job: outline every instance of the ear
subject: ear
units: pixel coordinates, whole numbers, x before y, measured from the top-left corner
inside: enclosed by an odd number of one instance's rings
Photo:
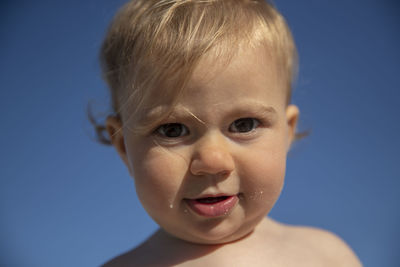
[[[109,116],[106,121],[106,129],[109,135],[111,142],[111,143],[115,148],[123,161],[128,166],[127,154],[126,151],[124,138],[123,131],[122,123],[121,119],[117,116]]]
[[[300,114],[298,107],[295,105],[288,105],[286,109],[286,117],[288,128],[288,150],[295,138],[298,120],[299,118],[299,112]]]

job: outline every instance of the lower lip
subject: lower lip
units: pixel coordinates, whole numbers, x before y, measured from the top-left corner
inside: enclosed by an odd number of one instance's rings
[[[217,217],[224,216],[230,213],[231,211],[235,206],[238,201],[238,198],[235,194],[234,196],[230,196],[223,200],[215,203],[202,203],[194,199],[186,199],[186,202],[191,209],[192,210],[196,213],[201,216],[208,217]]]

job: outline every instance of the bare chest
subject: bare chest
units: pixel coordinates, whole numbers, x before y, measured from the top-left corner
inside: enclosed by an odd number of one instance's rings
[[[182,263],[176,266],[201,267],[207,266],[230,267],[234,266],[237,267],[246,267],[250,266],[254,267],[261,266],[275,267],[290,266],[301,267],[326,266],[330,266],[330,264],[314,251],[301,248],[295,249],[286,247],[279,247],[281,248],[268,249],[270,248],[250,249],[243,250],[240,252],[222,252],[209,255]]]

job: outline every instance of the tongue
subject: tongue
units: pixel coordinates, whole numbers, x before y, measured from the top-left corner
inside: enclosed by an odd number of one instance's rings
[[[233,195],[231,196],[224,196],[212,197],[193,199],[186,199],[186,203],[191,210],[201,216],[205,217],[214,218],[222,216],[228,216],[235,207],[239,200],[238,195]]]
[[[213,204],[224,200],[228,198],[227,196],[223,196],[219,197],[211,197],[196,199],[196,201],[201,203],[204,204]]]

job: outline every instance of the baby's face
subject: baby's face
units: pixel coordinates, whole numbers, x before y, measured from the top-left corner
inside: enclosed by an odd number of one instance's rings
[[[134,177],[138,197],[148,213],[164,230],[177,237],[191,242],[211,244],[233,241],[251,232],[254,228],[269,212],[278,198],[283,187],[287,154],[296,126],[298,111],[296,106],[286,106],[286,95],[285,82],[278,73],[275,62],[261,49],[245,49],[236,56],[228,66],[219,67],[210,59],[203,59],[195,71],[187,89],[170,116],[148,134],[135,135],[124,129],[123,136],[126,150],[120,153]],[[157,106],[147,114],[149,120],[160,116],[167,107]]]

